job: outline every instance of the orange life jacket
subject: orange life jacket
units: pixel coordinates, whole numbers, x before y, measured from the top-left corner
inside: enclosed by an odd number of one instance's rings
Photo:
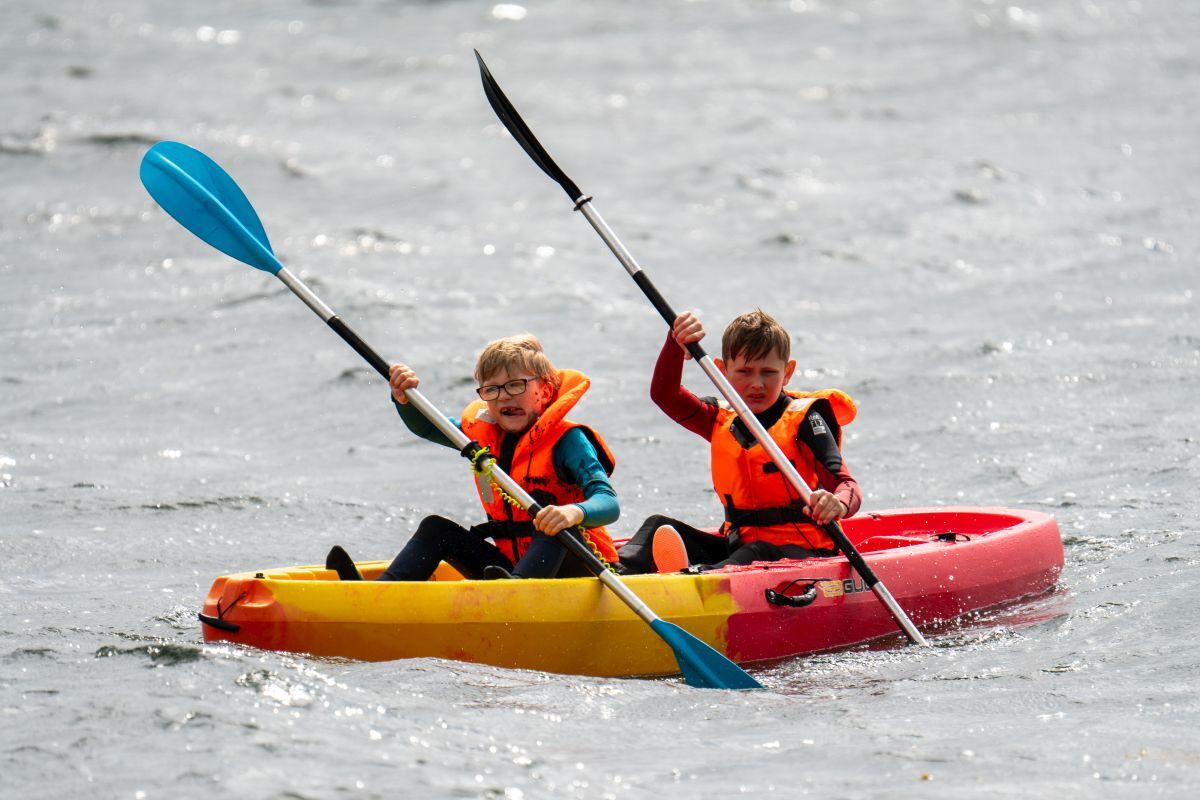
[[[734,411],[721,408],[718,413],[711,438],[711,466],[714,488],[725,508],[726,520],[720,530],[725,536],[735,529],[742,543],[762,540],[778,545],[796,545],[812,550],[832,550],[836,548],[830,536],[806,519],[799,495],[755,439],[742,437],[741,430],[732,428],[737,416]],[[856,405],[848,395],[838,390],[823,390],[814,392],[784,392],[792,399],[778,421],[767,431],[812,490],[818,487],[818,478],[815,457],[809,448],[797,443],[797,433],[814,403],[823,402],[831,408],[833,419],[826,420],[841,448],[841,427],[856,417]]]
[[[590,378],[575,370],[558,370],[560,385],[557,397],[542,413],[534,424],[518,440],[511,464],[506,472],[542,506],[577,503],[585,499],[581,486],[568,482],[558,475],[553,463],[553,447],[568,430],[579,427],[592,443],[607,474],[612,475],[615,459],[602,438],[589,427],[566,419],[566,415],[590,387]],[[481,502],[497,533],[493,538],[497,547],[515,564],[528,548],[534,531],[530,516],[522,509],[508,503],[496,487],[490,486],[483,477],[477,484]],[[463,411],[460,425],[466,435],[489,449],[493,457],[499,457],[503,431],[490,416],[485,402],[477,399]],[[610,535],[604,527],[586,529],[587,537],[605,561],[616,563],[617,555]]]

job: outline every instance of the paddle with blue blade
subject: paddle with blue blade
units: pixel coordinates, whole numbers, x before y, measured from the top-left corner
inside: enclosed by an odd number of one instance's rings
[[[500,88],[478,51],[475,51],[486,96],[491,106],[508,131],[537,165],[562,188],[609,248],[670,327],[678,316],[593,206],[592,197],[585,195],[549,155]],[[809,500],[811,489],[753,413],[698,343],[687,344],[688,351],[738,415],[805,503]],[[910,640],[918,645],[927,645],[926,640],[846,535],[837,521],[822,526]]]
[[[389,376],[389,363],[376,353],[297,277],[288,271],[273,253],[258,215],[236,182],[208,156],[184,144],[160,141],[147,152],[141,164],[140,177],[149,194],[175,220],[205,242],[238,261],[276,276],[387,380]],[[572,536],[561,536],[558,540],[660,636],[673,652],[687,684],[698,687],[736,689],[763,688],[754,678],[712,647],[672,623],[661,619],[591,552],[589,548]],[[409,389],[406,394],[413,406],[456,446],[465,457],[472,460],[481,449],[418,391]],[[490,463],[492,475],[503,490],[515,498],[534,517],[542,507],[488,456],[483,457],[485,470]]]

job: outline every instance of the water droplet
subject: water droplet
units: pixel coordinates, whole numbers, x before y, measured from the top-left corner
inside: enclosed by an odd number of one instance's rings
[[[516,21],[525,19],[528,13],[527,9],[523,6],[516,4],[496,4],[491,11],[492,17],[499,20]]]

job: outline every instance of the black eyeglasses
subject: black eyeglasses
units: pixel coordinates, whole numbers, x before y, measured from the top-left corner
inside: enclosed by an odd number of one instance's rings
[[[529,382],[541,379],[536,377],[534,378],[521,378],[508,381],[503,384],[485,385],[476,389],[478,396],[485,401],[495,400],[499,397],[501,389],[512,398],[526,393]]]

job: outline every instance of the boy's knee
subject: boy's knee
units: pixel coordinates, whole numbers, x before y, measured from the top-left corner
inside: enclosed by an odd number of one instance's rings
[[[661,514],[655,514],[646,518],[637,530],[636,536],[644,534],[652,533],[659,527],[665,524],[674,524],[676,520]]]
[[[432,536],[440,536],[449,527],[455,526],[457,524],[439,515],[431,515],[422,519],[413,535],[413,539],[418,537],[425,538]]]

